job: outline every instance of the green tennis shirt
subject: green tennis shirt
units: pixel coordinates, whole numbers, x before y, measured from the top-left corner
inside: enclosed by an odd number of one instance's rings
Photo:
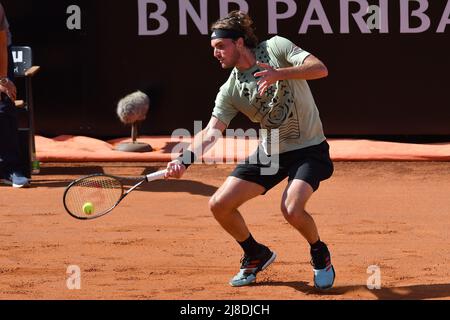
[[[256,72],[264,70],[256,65],[244,71],[234,68],[225,84],[221,87],[216,99],[212,115],[228,126],[232,119],[240,112],[244,113],[252,122],[259,123],[262,129],[260,136],[261,144],[266,154],[282,153],[319,144],[325,140],[323,129],[318,110],[307,81],[299,79],[279,81],[267,89],[263,96],[258,95],[257,80],[254,76]],[[274,68],[281,68],[302,65],[304,61],[310,54],[297,46],[287,39],[280,36],[276,36],[259,44],[254,50],[257,61],[268,64]],[[272,145],[278,141],[278,148]]]

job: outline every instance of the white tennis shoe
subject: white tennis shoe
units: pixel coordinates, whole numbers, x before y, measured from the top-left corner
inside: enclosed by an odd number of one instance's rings
[[[265,250],[260,255],[252,257],[245,255],[242,257],[240,271],[229,281],[230,285],[234,287],[245,286],[256,282],[256,274],[261,271],[265,269],[274,261],[276,257],[276,253],[265,247]]]
[[[13,173],[9,175],[8,179],[2,179],[2,182],[8,185],[12,185],[15,188],[19,188],[26,187],[30,185],[29,179],[17,172],[13,172]]]
[[[333,266],[331,263],[331,256],[327,247],[324,243],[323,245],[324,246],[317,250],[311,250],[311,263],[313,267],[314,278],[313,276],[314,285],[317,289],[324,290],[330,289],[333,286],[335,278],[335,271]]]

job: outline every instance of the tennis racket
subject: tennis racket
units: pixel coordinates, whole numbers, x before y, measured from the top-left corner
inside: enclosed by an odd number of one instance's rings
[[[132,191],[145,182],[149,182],[163,178],[167,170],[162,170],[137,178],[121,178],[104,174],[94,174],[80,178],[70,183],[65,190],[63,197],[63,203],[66,210],[71,216],[77,219],[84,220],[98,218],[105,215],[110,212]],[[120,179],[134,180],[135,184],[126,191]]]

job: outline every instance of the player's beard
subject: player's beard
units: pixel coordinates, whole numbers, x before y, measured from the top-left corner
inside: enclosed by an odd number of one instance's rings
[[[222,60],[221,64],[223,69],[227,69],[234,68],[237,64],[240,58],[240,54],[238,50],[234,50],[231,56],[230,57],[229,61]]]

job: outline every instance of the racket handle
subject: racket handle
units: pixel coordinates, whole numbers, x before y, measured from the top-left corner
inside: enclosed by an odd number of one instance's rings
[[[160,179],[163,179],[165,175],[167,170],[165,169],[166,170],[162,170],[146,175],[146,178],[148,182],[149,182]]]

